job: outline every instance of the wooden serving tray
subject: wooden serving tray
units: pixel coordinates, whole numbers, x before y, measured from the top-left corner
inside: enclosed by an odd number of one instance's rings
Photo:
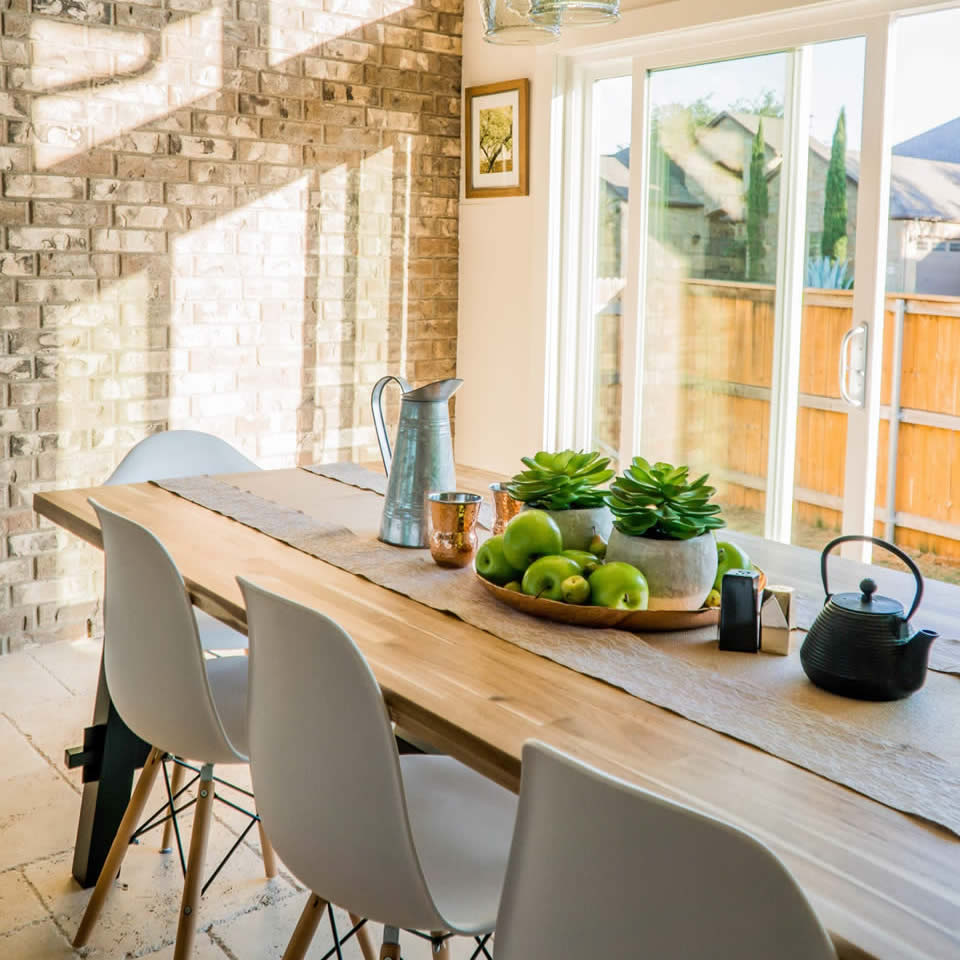
[[[475,576],[490,593],[505,604],[530,615],[559,622],[590,628],[615,628],[635,632],[661,632],[692,629],[719,624],[719,607],[705,607],[691,611],[648,610],[640,611],[626,611],[597,606],[572,604],[531,596],[504,588],[484,579],[474,570]],[[759,570],[758,592],[761,596],[766,583],[766,575]]]

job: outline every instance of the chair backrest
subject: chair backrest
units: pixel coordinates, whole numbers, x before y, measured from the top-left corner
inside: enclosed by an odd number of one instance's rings
[[[135,445],[124,457],[104,484],[125,484],[208,474],[236,473],[260,470],[258,466],[221,438],[204,432],[189,430],[173,430],[150,435]]]
[[[247,759],[236,752],[223,727],[212,698],[196,623],[186,586],[166,548],[149,530],[91,500],[100,522],[105,558],[105,613],[104,664],[108,689],[121,718],[139,737],[158,748],[203,762],[234,762]]]
[[[538,742],[524,745],[519,810],[496,928],[496,960],[556,960],[560,957],[640,957],[694,960],[835,960],[834,948],[810,905],[785,866],[769,849],[743,831],[603,774]]]
[[[250,646],[249,727],[251,772],[258,810],[277,853],[297,878],[317,894],[351,912],[379,922],[416,929],[439,929],[442,921],[426,885],[409,826],[398,755],[387,711],[376,678],[350,636],[332,619],[238,577],[245,598]]]

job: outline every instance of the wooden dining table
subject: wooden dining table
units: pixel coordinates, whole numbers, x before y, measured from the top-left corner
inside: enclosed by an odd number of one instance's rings
[[[957,960],[960,956],[960,838],[944,828],[895,810],[797,766],[532,653],[448,615],[351,574],[149,483],[40,493],[34,497],[34,510],[94,546],[101,547],[100,531],[89,497],[149,528],[165,544],[181,572],[196,607],[245,632],[245,610],[235,577],[240,573],[333,617],[353,636],[375,672],[391,715],[404,730],[514,791],[519,788],[522,743],[537,738],[633,784],[742,827],[777,851],[811,900],[843,957],[888,960]],[[95,881],[145,748],[114,715],[102,675],[94,722],[78,755],[86,782],[73,874],[86,886]],[[487,471],[460,466],[459,488],[487,494],[489,483],[502,478]],[[795,554],[799,567],[810,568],[810,550]],[[744,911],[769,910],[762,900],[744,904]],[[294,471],[273,471],[278,487]],[[334,482],[317,476],[318,496]],[[752,539],[752,549],[762,555],[764,542]],[[769,551],[799,550],[770,544]],[[642,923],[643,903],[637,903],[637,919]]]

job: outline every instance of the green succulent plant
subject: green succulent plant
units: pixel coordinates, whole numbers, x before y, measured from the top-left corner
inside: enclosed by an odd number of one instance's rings
[[[707,485],[708,475],[703,475],[691,483],[688,478],[689,468],[658,462],[651,466],[643,457],[635,457],[629,467],[611,485],[606,498],[614,518],[614,525],[622,534],[660,539],[686,540],[726,525],[719,515],[720,506],[709,502],[716,492],[715,488]]]
[[[615,471],[608,468],[609,458],[604,458],[597,452],[565,450],[555,453],[540,451],[533,458],[525,457],[521,460],[528,469],[515,475],[506,486],[511,496],[534,507],[550,510],[602,507],[605,502],[605,492],[597,488],[614,476]]]

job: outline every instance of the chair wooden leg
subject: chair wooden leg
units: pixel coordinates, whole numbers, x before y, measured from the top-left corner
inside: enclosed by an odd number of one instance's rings
[[[171,795],[175,796],[182,787],[185,773],[185,768],[178,763],[174,762],[170,785],[171,789]],[[173,835],[173,820],[171,816],[164,824],[161,846],[161,853],[168,853],[172,852],[171,839]]]
[[[131,838],[136,829],[162,764],[165,751],[153,748],[145,763],[116,834],[73,942],[74,947],[78,948],[85,945],[99,917],[120,868]]]
[[[395,927],[385,925],[384,930],[382,943],[380,951],[379,960],[401,960],[401,950],[399,940],[399,930]]]
[[[302,960],[310,946],[317,928],[326,911],[327,902],[312,892],[299,919],[296,927],[281,960]]]
[[[197,786],[198,794],[191,837],[188,861],[174,952],[174,960],[188,960],[192,953],[196,927],[196,914],[199,905],[215,794],[212,765],[208,764],[202,768],[200,780]]]
[[[356,938],[360,947],[364,960],[377,960],[376,953],[370,936],[369,923],[359,929],[356,934]],[[355,926],[360,922],[360,918],[356,915],[351,913],[349,915],[352,925]]]
[[[275,852],[266,834],[262,821],[258,822],[261,850],[264,866],[265,875],[267,879],[272,879],[276,877],[278,872],[276,857]]]
[[[449,960],[450,956],[450,947],[451,937],[447,937],[438,946],[433,949],[432,955],[435,960]],[[442,935],[442,931],[432,931],[434,936]]]

